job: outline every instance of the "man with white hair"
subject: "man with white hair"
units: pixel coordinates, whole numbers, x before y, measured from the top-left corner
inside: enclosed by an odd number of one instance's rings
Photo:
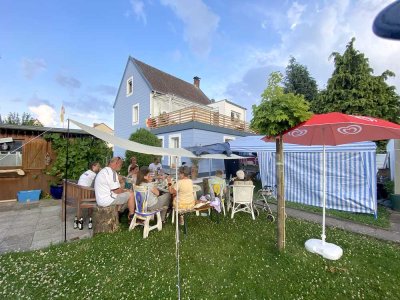
[[[127,204],[129,211],[129,215],[134,214],[135,208],[134,195],[132,191],[121,187],[120,184],[117,172],[120,171],[123,164],[123,160],[119,157],[113,157],[110,161],[107,167],[103,168],[98,174],[95,181],[95,187],[96,201],[99,206],[105,207],[113,205],[121,206],[120,210]]]

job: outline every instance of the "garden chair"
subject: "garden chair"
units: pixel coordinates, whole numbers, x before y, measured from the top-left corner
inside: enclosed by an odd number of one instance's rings
[[[235,213],[241,211],[250,213],[252,215],[252,219],[255,220],[253,205],[253,199],[254,185],[247,185],[241,184],[239,185],[234,185],[232,186],[233,194],[232,207],[231,218],[233,218]]]
[[[224,214],[224,216],[226,216],[225,205],[225,197],[223,184],[219,183],[214,183],[216,182],[209,181],[211,195],[213,199],[217,196],[220,200],[220,207]]]
[[[135,201],[136,207],[134,216],[131,223],[129,227],[129,231],[133,229],[138,225],[144,226],[143,234],[143,238],[147,238],[150,231],[154,229],[158,229],[158,232],[162,230],[161,214],[160,213],[161,209],[153,211],[147,211],[147,204],[149,189],[145,186],[135,186],[134,191]],[[157,216],[157,222],[154,226],[150,226],[150,221],[155,215]]]

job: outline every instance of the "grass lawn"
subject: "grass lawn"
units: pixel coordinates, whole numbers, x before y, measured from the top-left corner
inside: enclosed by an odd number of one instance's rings
[[[389,219],[390,213],[387,208],[382,206],[378,205],[378,212],[376,220],[374,215],[370,214],[356,213],[334,210],[330,209],[326,209],[326,216],[330,216],[344,219],[371,226],[370,225],[383,228],[390,228],[390,223]],[[313,206],[301,204],[289,201],[286,201],[286,207],[303,210],[320,214],[322,220],[322,208],[320,207]],[[257,199],[257,192],[261,187],[261,182],[255,182],[254,199]],[[276,204],[276,201],[270,201],[270,203]]]
[[[227,217],[218,224],[205,217],[191,217],[189,221],[189,234],[186,238],[181,234],[180,261],[181,293],[182,299],[388,299],[398,299],[398,289],[400,281],[400,246],[331,228],[327,229],[329,241],[341,246],[345,253],[339,261],[329,261],[305,251],[304,242],[310,238],[318,238],[320,234],[320,225],[288,218],[286,224],[286,252],[281,254],[276,251],[276,223],[267,223],[264,212],[253,222],[248,214],[238,213],[233,220]],[[33,252],[0,255],[0,299],[51,299],[55,298],[112,299],[177,299],[174,227],[170,222],[159,232],[152,231],[146,240],[142,240],[142,229],[136,229],[129,233],[125,225],[120,232],[100,235],[92,239],[68,243]]]

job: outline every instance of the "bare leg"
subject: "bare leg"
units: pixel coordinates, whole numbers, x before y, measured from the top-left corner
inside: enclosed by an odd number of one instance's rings
[[[130,195],[127,203],[129,211],[129,215],[130,215],[134,214],[135,210],[135,209],[134,193],[131,191],[130,191]]]

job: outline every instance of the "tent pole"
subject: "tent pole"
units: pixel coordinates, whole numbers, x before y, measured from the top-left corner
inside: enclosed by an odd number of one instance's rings
[[[66,227],[67,221],[67,211],[66,200],[67,190],[67,186],[66,182],[68,178],[68,168],[69,152],[69,148],[70,128],[70,121],[68,117],[67,124],[67,138],[66,155],[65,172],[65,176],[64,183],[65,181],[64,189],[65,187],[64,195],[64,199],[61,201],[64,201],[64,242],[68,241],[67,240],[67,231]]]
[[[178,156],[175,156],[175,168],[176,188],[176,198],[175,221],[176,231],[175,235],[176,239],[176,249],[177,269],[177,282],[178,298],[179,300],[181,299],[180,294],[181,294],[180,283],[180,254],[179,249],[180,245],[179,228],[179,216],[178,211],[179,203],[179,199],[178,178]]]

